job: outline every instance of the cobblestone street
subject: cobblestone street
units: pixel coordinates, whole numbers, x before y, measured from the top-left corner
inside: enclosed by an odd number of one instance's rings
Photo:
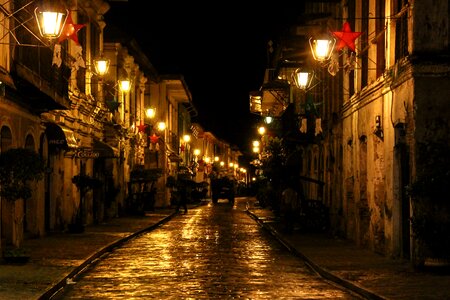
[[[247,198],[238,198],[234,207],[227,202],[220,202],[216,205],[210,204],[189,210],[188,214],[180,214],[161,227],[136,237],[100,260],[82,275],[74,284],[69,285],[64,294],[59,294],[58,299],[134,299],[138,298],[153,299],[292,299],[358,299],[353,295],[326,282],[315,274],[298,258],[293,255],[244,212]]]

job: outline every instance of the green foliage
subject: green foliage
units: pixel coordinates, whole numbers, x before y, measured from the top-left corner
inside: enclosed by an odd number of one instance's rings
[[[281,177],[283,170],[283,166],[286,160],[283,144],[283,140],[279,138],[275,137],[269,139],[267,146],[264,148],[264,152],[262,154],[262,165],[261,169],[263,170],[263,174],[269,179],[278,181]]]
[[[12,201],[19,199],[27,199],[31,197],[32,191],[28,182],[42,179],[45,169],[45,161],[34,151],[22,148],[13,148],[15,149],[10,149],[0,154],[0,183],[1,187],[0,191],[0,195],[6,199]]]

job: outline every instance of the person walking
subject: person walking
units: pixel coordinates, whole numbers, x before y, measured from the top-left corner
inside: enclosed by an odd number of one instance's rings
[[[179,183],[177,189],[178,187],[178,199],[177,203],[176,212],[179,212],[181,207],[185,208],[184,209],[184,213],[186,214],[188,210],[187,208],[188,196],[188,191],[189,191],[188,187],[188,183],[187,181],[182,179],[178,179]]]

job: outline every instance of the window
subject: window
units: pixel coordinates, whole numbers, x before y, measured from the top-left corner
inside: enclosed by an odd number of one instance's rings
[[[0,135],[0,152],[4,152],[12,148],[12,135],[11,131],[8,127],[4,126],[1,128]]]
[[[405,13],[402,13],[396,20],[396,30],[395,51],[395,59],[398,60],[407,56],[408,54],[408,16],[405,10]],[[395,4],[395,13],[398,14],[407,3],[407,0],[397,0]]]
[[[361,31],[365,33],[360,36],[361,44],[361,52],[359,53],[361,57],[361,84],[360,88],[362,88],[368,84],[368,62],[369,64],[368,57],[368,42],[369,22],[369,1],[362,1],[362,15],[363,17],[361,21]]]
[[[385,57],[385,0],[378,0],[376,3],[376,17],[377,15],[376,24],[376,39],[372,42],[376,43],[377,47],[376,70],[376,74],[377,78],[383,75],[386,66]]]
[[[27,149],[35,151],[35,144],[33,136],[30,134],[29,133],[26,137],[25,142],[25,149]]]

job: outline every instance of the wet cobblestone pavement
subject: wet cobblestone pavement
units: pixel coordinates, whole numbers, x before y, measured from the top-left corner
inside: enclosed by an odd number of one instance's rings
[[[58,299],[359,299],[355,296],[325,281],[314,273],[297,257],[293,255],[245,213],[245,198],[237,199],[235,208],[223,201],[215,205],[210,204],[192,209],[186,214],[177,215],[170,221],[150,232],[137,236],[100,260],[78,278],[77,282],[68,286],[64,294],[59,294]]]

